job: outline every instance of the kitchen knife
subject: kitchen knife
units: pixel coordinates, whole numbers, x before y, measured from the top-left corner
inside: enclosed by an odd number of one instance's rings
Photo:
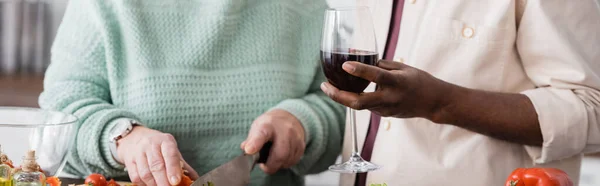
[[[250,178],[250,173],[253,169],[256,164],[261,163],[266,163],[268,156],[270,149],[271,151],[272,142],[266,142],[263,146],[259,153],[253,155],[243,154],[203,175],[190,186],[245,186],[249,184]]]

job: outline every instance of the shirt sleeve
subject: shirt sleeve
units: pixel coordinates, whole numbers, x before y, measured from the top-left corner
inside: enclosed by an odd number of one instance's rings
[[[537,112],[543,138],[543,145],[539,147],[525,146],[526,150],[535,163],[540,164],[563,159],[584,153],[600,150],[600,52],[597,52],[600,48],[600,6],[596,0],[567,1],[555,0],[529,0],[524,6],[523,13],[518,27],[517,46],[526,73],[535,84],[537,88],[521,92],[530,99]]]
[[[120,119],[129,118],[137,120],[136,116],[131,112],[111,104],[111,96],[106,65],[103,38],[106,33],[100,28],[101,17],[99,1],[76,0],[69,2],[62,22],[51,50],[51,63],[46,72],[44,82],[44,89],[40,96],[39,101],[41,108],[51,110],[56,110],[76,115],[79,119],[74,144],[67,156],[66,173],[83,177],[92,173],[100,173],[110,177],[127,175],[122,166],[115,161],[110,151],[107,129],[116,124]]]

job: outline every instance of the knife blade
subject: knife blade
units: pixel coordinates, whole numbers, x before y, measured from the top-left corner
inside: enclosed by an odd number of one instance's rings
[[[250,178],[250,173],[253,169],[256,164],[261,163],[266,163],[268,156],[270,150],[273,142],[266,142],[263,146],[259,153],[253,155],[243,154],[236,157],[232,160],[218,167],[203,175],[199,178],[193,182],[191,186],[244,186],[249,184]]]

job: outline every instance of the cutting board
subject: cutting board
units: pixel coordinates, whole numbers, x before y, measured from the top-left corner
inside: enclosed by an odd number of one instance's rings
[[[78,179],[62,178],[58,178],[61,180],[62,184],[62,186],[68,186],[70,184],[76,184],[74,185],[84,184],[85,180],[83,179]],[[117,181],[118,184],[122,186],[131,186],[134,185],[130,182],[125,182]]]

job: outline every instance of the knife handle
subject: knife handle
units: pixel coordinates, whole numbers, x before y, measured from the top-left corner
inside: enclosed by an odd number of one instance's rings
[[[272,142],[270,141],[266,143],[265,143],[259,153],[259,158],[257,162],[258,163],[266,163],[272,146]]]

